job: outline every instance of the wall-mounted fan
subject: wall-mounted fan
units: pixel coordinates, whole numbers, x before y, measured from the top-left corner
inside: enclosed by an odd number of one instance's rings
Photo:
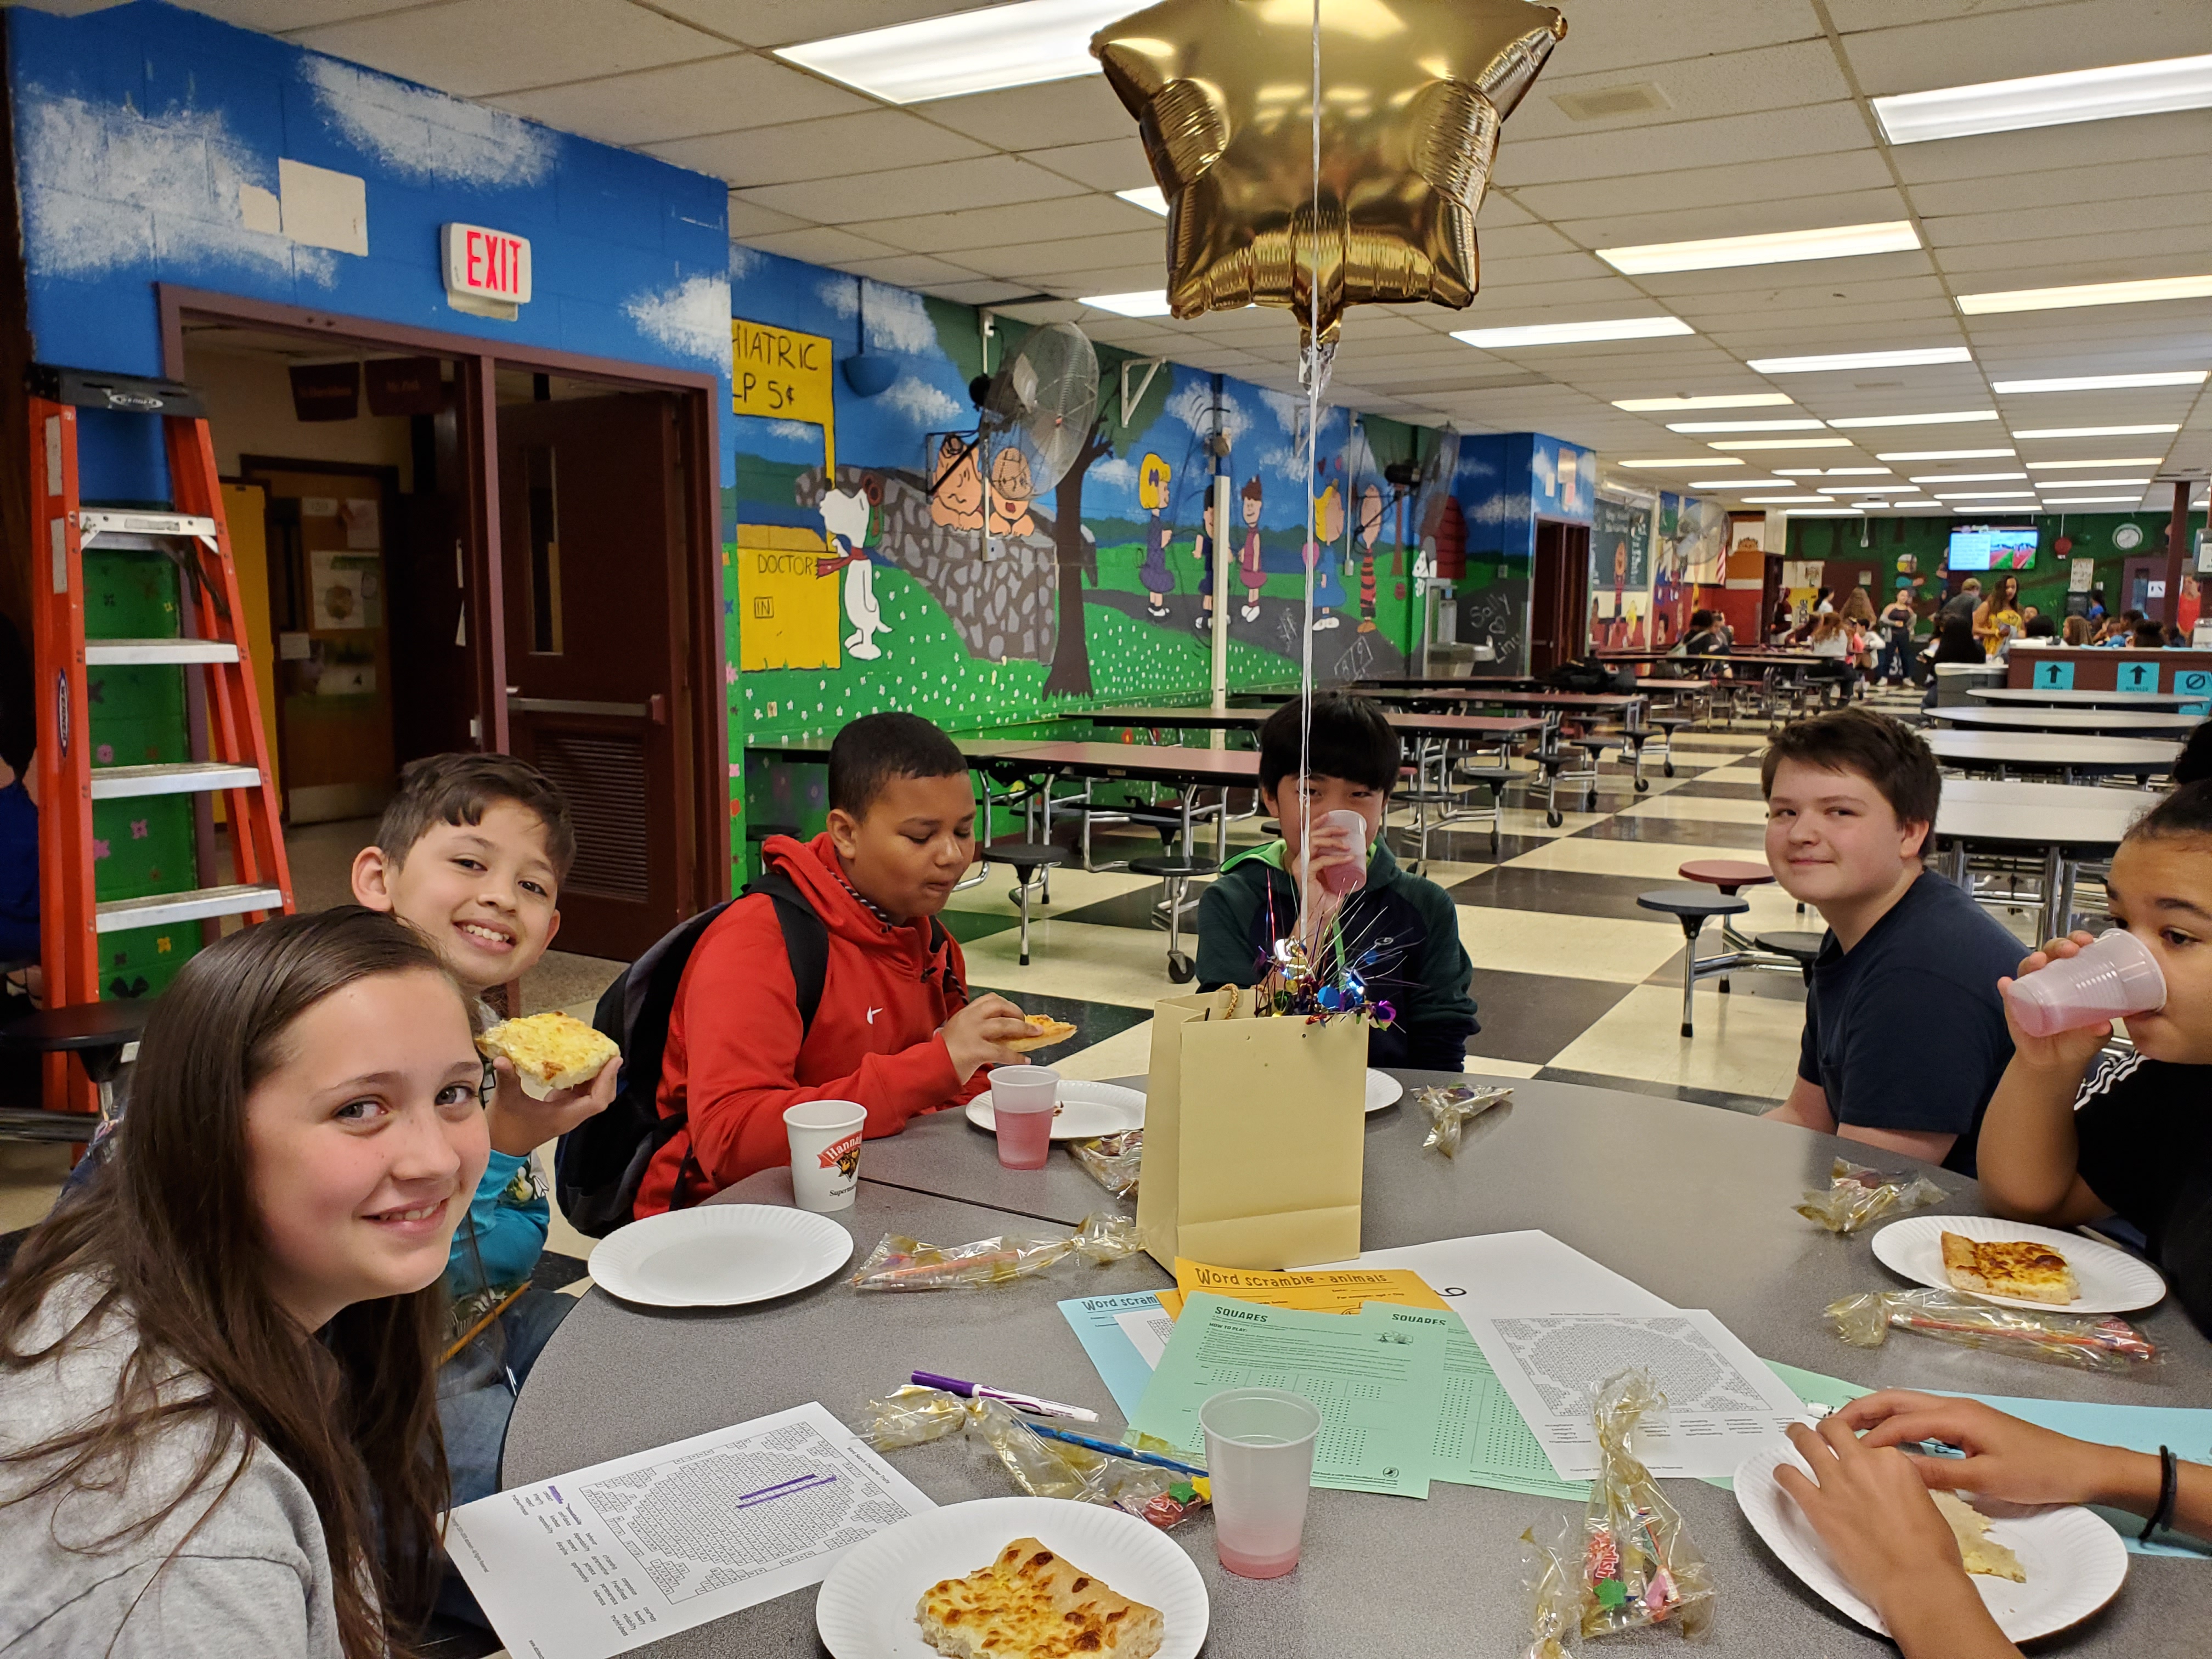
[[[983,487],[987,557],[1001,535],[1029,533],[1027,512],[1030,501],[1054,489],[1080,459],[1097,415],[1100,371],[1095,349],[1083,331],[1068,323],[1054,323],[1032,328],[997,373],[973,379],[969,388],[979,414],[973,434],[960,434],[967,447],[960,454],[941,458],[930,494],[934,496],[969,453],[974,453]]]

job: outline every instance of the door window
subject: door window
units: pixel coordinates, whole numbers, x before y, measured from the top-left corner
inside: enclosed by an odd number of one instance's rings
[[[551,446],[534,445],[525,447],[522,456],[526,482],[529,562],[530,649],[533,654],[556,655],[563,653],[563,639],[556,454]]]

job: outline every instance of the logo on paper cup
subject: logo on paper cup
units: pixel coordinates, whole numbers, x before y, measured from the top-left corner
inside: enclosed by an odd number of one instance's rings
[[[842,1176],[855,1176],[863,1135],[861,1132],[856,1131],[849,1135],[831,1144],[818,1154],[819,1167],[825,1170],[835,1168]]]

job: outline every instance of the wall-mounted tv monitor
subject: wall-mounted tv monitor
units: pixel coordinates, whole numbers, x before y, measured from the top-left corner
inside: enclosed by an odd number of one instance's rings
[[[2039,543],[2038,528],[2032,525],[2017,526],[1955,526],[1949,532],[1947,564],[1953,572],[2024,571],[2033,569]]]

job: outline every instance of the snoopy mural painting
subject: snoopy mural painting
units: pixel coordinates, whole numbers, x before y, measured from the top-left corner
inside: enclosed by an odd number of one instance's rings
[[[866,550],[873,536],[875,510],[881,499],[881,482],[871,475],[859,489],[829,492],[819,506],[830,554],[818,561],[817,575],[827,576],[844,571],[843,605],[854,631],[842,640],[843,649],[854,658],[868,661],[882,658],[883,649],[874,642],[875,635],[888,632],[874,589],[874,563]]]

